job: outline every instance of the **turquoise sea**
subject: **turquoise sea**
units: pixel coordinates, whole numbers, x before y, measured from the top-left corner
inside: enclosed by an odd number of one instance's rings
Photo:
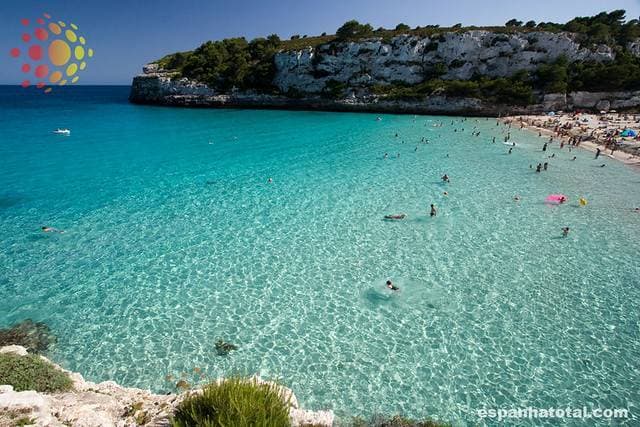
[[[209,378],[241,372],[279,379],[293,389],[305,409],[332,409],[340,416],[401,413],[413,417],[429,416],[458,423],[482,424],[475,411],[480,408],[555,407],[627,408],[637,418],[640,408],[640,215],[631,209],[640,205],[640,171],[605,157],[594,161],[591,152],[552,145],[544,154],[538,135],[512,128],[513,154],[501,143],[506,128],[489,119],[388,115],[312,112],[180,109],[129,105],[127,87],[83,87],[55,89],[49,96],[21,88],[1,87],[0,96],[0,328],[28,318],[48,323],[58,339],[47,356],[93,381],[110,380],[159,392],[170,392],[181,375],[196,384],[198,367]],[[219,337],[240,347],[227,356],[217,356],[214,344]],[[562,206],[547,206],[543,200],[550,193],[565,193],[571,200]],[[548,171],[538,174],[530,168],[550,155]],[[384,214],[406,212],[405,221],[383,221]],[[394,294],[383,286],[388,277],[402,289]],[[43,224],[65,230],[64,234],[41,233]],[[73,130],[70,137],[51,134],[59,126]],[[428,216],[431,202],[439,209],[435,219]],[[590,201],[586,207],[577,206],[581,195]],[[563,226],[572,228],[567,238],[560,237]],[[452,183],[440,182],[446,172]],[[481,136],[470,136],[475,126]]]

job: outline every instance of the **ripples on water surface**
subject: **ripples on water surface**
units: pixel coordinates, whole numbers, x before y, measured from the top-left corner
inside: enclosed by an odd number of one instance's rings
[[[630,211],[640,204],[640,172],[608,159],[593,161],[591,153],[550,146],[550,170],[538,175],[528,167],[544,160],[539,137],[516,129],[511,133],[519,144],[510,156],[494,119],[451,124],[451,118],[384,115],[380,122],[371,114],[233,110],[189,110],[127,105],[127,88],[73,88],[42,97],[7,87],[1,89],[0,188],[0,326],[30,318],[48,323],[59,338],[49,356],[93,381],[111,380],[164,393],[173,387],[164,376],[201,368],[210,378],[239,371],[277,377],[294,390],[305,408],[332,408],[339,414],[397,413],[476,423],[475,407],[622,407],[636,413],[640,404],[639,239],[640,215]],[[241,347],[226,358],[217,356],[213,345],[220,337]],[[549,193],[565,193],[572,201],[554,208],[542,203]],[[44,235],[38,230],[44,224],[68,230],[64,235]],[[409,218],[400,222],[382,221],[384,214],[406,212]],[[390,276],[402,289],[391,296],[382,284]],[[50,134],[57,126],[73,129],[68,139]],[[430,202],[439,207],[436,219],[427,216]],[[586,208],[576,206],[579,195],[590,200]],[[569,238],[559,238],[564,225],[572,227]],[[445,172],[452,178],[448,186],[438,179]],[[482,132],[479,138],[469,136],[474,125]],[[423,135],[433,142],[418,144]]]

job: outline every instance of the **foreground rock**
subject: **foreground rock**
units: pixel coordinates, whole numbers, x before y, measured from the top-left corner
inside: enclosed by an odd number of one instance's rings
[[[176,407],[189,392],[179,394],[159,395],[145,390],[121,387],[112,380],[96,384],[85,380],[80,374],[66,371],[72,379],[74,390],[70,392],[51,394],[47,394],[30,391],[15,392],[9,385],[0,385],[0,426],[13,424],[17,418],[29,419],[33,425],[46,427],[69,426],[85,427],[130,426],[169,426],[171,415]],[[307,411],[298,407],[297,401],[291,390],[285,389],[283,395],[291,398],[290,418],[293,426],[307,425],[332,426],[334,417],[333,411]],[[23,355],[27,354],[26,349],[20,346],[8,346],[0,348],[1,353],[9,352]],[[56,368],[63,369],[52,363]]]

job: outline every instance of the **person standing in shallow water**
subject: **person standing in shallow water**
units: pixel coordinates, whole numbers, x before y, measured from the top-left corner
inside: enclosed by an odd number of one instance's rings
[[[567,237],[569,233],[570,229],[569,227],[563,227],[562,230],[562,237]]]
[[[547,148],[547,145],[549,144],[545,143],[544,144],[542,150],[544,152],[546,152]]]
[[[600,148],[597,148],[595,156],[595,160],[596,159],[600,156],[601,152]]]
[[[541,171],[542,165],[539,163],[536,168],[536,173],[540,173]]]
[[[436,208],[435,208],[434,204],[431,204],[430,206],[431,210],[430,211],[430,215],[431,217],[435,217],[437,214]]]

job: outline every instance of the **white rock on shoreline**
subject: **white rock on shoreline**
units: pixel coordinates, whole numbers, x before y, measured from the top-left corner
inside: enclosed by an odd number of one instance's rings
[[[78,427],[125,427],[141,425],[150,426],[170,426],[169,419],[175,408],[189,392],[179,394],[159,395],[140,389],[123,387],[112,381],[107,381],[96,384],[85,380],[80,374],[67,371],[43,357],[48,362],[57,368],[68,373],[73,382],[73,390],[69,392],[50,394],[28,391],[16,392],[10,385],[0,385],[0,426],[9,421],[8,414],[15,413],[31,418],[36,426],[43,427],[73,426]],[[284,387],[282,395],[291,401],[290,417],[292,426],[311,424],[321,426],[333,426],[334,416],[333,411],[309,411],[299,408],[296,397],[290,389]],[[26,348],[19,346],[7,346],[0,348],[0,353],[14,353],[20,355],[27,355]],[[265,382],[257,377],[257,382]]]

